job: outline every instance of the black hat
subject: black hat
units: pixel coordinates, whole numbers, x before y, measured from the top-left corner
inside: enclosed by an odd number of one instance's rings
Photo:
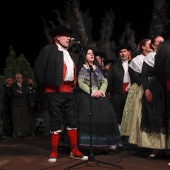
[[[100,56],[102,58],[106,58],[106,56],[104,52],[102,51],[96,51],[94,52],[95,56]]]
[[[55,37],[57,35],[70,35],[70,37],[73,33],[74,32],[70,29],[64,26],[56,26],[55,28],[50,30],[49,33],[51,36],[51,37]]]
[[[127,44],[121,44],[121,45],[117,47],[116,52],[119,53],[119,51],[123,49],[127,49],[128,51],[132,50],[131,46]]]

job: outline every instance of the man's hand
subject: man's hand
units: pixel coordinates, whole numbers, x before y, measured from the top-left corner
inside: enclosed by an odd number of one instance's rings
[[[16,90],[16,92],[21,93],[23,92],[20,90]]]

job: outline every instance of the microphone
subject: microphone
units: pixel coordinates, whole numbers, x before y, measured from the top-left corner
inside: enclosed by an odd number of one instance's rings
[[[70,42],[72,42],[74,44],[80,44],[82,43],[74,38],[70,38]]]

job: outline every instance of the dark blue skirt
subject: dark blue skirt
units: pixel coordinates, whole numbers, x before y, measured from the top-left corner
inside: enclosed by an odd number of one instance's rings
[[[76,106],[76,110],[78,113],[79,118],[78,129],[78,144],[81,145],[89,146],[90,144],[90,137],[91,135],[92,142],[92,146],[110,146],[122,141],[120,134],[119,127],[118,129],[118,124],[114,109],[110,101],[107,96],[96,99],[92,97],[90,99],[90,95],[86,93],[83,92],[78,94],[77,99]]]

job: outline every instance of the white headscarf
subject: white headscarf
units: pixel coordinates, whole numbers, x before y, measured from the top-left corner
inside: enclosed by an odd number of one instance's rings
[[[149,66],[154,67],[155,59],[156,52],[151,52],[145,57],[144,62],[146,62]]]
[[[141,54],[139,55],[138,55],[132,59],[129,65],[135,72],[141,73],[142,69],[143,62],[145,58],[146,57],[142,54]]]

